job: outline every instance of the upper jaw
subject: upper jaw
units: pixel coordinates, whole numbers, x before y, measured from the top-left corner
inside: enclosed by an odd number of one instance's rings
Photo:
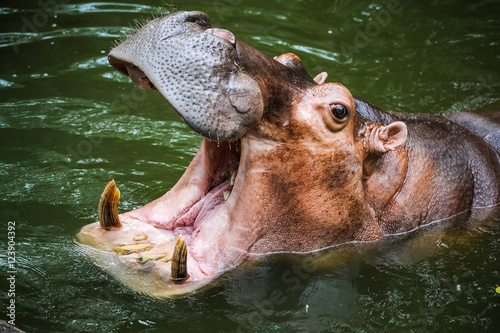
[[[117,47],[110,52],[108,56],[108,60],[112,67],[122,74],[128,76],[133,81],[135,85],[142,89],[149,89],[157,90],[156,88],[147,75],[140,67],[140,61],[138,61],[132,57],[126,55],[126,52],[120,51],[120,47]],[[227,30],[218,28],[207,28],[204,33],[215,36],[228,42],[236,49],[236,39],[233,33]],[[178,30],[176,33],[163,39],[166,39],[174,37],[182,33]],[[147,68],[147,65],[142,67]]]
[[[135,34],[113,49],[108,56],[110,64],[121,73],[130,77],[138,87],[156,89],[166,98],[181,117],[194,131],[213,141],[236,141],[260,121],[265,106],[259,84],[249,76],[244,73],[238,63],[238,42],[232,33],[223,29],[211,28],[207,15],[199,12],[182,12],[151,21]]]

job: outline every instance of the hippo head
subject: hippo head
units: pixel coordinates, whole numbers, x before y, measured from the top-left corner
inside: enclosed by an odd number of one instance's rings
[[[374,225],[370,224],[372,211],[365,195],[366,186],[378,186],[367,181],[382,156],[402,145],[406,138],[406,127],[400,122],[382,125],[363,118],[355,111],[358,103],[344,86],[334,83],[325,83],[326,73],[311,78],[296,55],[286,54],[272,59],[237,39],[229,31],[211,27],[207,15],[200,12],[179,12],[152,21],[111,51],[109,57],[110,64],[140,87],[158,90],[192,129],[204,137],[201,147],[182,177],[174,187],[163,196],[139,209],[119,215],[115,212],[119,197],[114,183],[110,183],[101,197],[100,222],[84,226],[77,239],[96,263],[133,289],[156,296],[170,296],[195,289],[242,262],[249,256],[277,252],[308,252],[355,240],[370,240],[380,235]]]

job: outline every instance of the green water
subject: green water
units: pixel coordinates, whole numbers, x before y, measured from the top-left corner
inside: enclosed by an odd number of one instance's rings
[[[130,23],[169,12],[164,0],[90,2],[66,0],[2,0],[0,7],[0,206],[1,303],[0,319],[9,320],[7,306],[15,299],[15,325],[28,332],[236,332],[497,332],[500,328],[500,296],[494,289],[500,282],[500,225],[498,219],[469,230],[439,232],[430,235],[416,235],[410,240],[391,239],[376,246],[356,248],[346,246],[329,252],[327,263],[309,263],[310,257],[278,256],[247,264],[223,276],[213,288],[176,300],[155,300],[130,291],[93,265],[80,253],[73,240],[80,227],[97,220],[97,204],[102,188],[110,178],[115,178],[122,193],[121,211],[137,208],[163,194],[177,181],[202,141],[183,124],[157,92],[140,90],[108,65],[106,56],[114,40],[131,33]],[[178,9],[206,11],[215,25],[229,29],[239,38],[272,56],[287,52],[298,53],[311,75],[328,70],[330,81],[342,82],[355,94],[383,108],[399,111],[444,114],[460,110],[476,112],[500,107],[500,1],[409,1],[388,3],[365,1],[172,1]],[[15,222],[15,263],[8,267],[8,222]],[[15,296],[8,296],[10,270],[15,270]],[[60,4],[42,8],[41,3]]]

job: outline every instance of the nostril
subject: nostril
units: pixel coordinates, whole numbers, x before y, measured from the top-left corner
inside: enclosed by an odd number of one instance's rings
[[[208,15],[203,12],[195,11],[191,12],[185,12],[181,20],[188,23],[194,23],[199,25],[205,28],[209,28],[211,25]]]

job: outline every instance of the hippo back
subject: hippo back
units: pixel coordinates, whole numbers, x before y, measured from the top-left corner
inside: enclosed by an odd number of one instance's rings
[[[449,119],[468,129],[472,132],[481,137],[493,147],[494,147],[496,151],[500,153],[500,112],[492,112],[480,114],[467,113],[463,112],[459,112],[445,116]]]

